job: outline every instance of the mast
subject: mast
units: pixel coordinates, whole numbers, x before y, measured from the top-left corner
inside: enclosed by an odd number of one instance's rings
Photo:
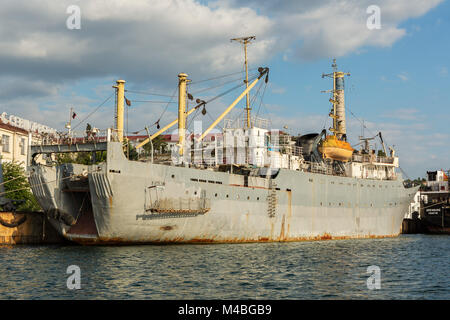
[[[179,91],[178,108],[179,106],[178,113],[178,123],[179,153],[182,157],[184,150],[185,133],[186,121],[186,89],[187,79],[188,74],[183,73],[178,74],[179,82]]]
[[[116,81],[117,85],[113,86],[116,90],[117,103],[116,108],[117,119],[116,120],[116,125],[118,137],[119,142],[123,142],[123,138],[124,132],[123,133],[124,117],[124,88],[125,80],[118,80]]]
[[[247,44],[248,44],[253,40],[255,40],[255,36],[247,36],[249,37],[234,38],[230,40],[233,41],[237,41],[243,44],[244,46],[244,60],[246,76],[245,82],[246,84],[247,89],[249,85],[248,80],[248,70],[247,49]],[[251,129],[251,120],[250,109],[251,111],[250,104],[250,97],[248,92],[247,91],[246,100],[246,119],[247,127]]]
[[[350,76],[350,73],[340,72],[337,68],[336,59],[333,59],[333,72],[329,74],[322,74],[322,78],[327,77],[333,78],[333,98],[329,100],[333,106],[332,112],[329,116],[333,118],[333,128],[329,128],[333,133],[339,140],[343,139],[346,140],[345,108],[344,87],[344,76],[346,75]]]

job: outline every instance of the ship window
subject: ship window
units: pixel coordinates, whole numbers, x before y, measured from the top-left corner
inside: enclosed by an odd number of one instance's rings
[[[174,178],[176,176],[172,174],[171,177]]]
[[[320,206],[324,205],[322,204],[324,203],[320,202]]]
[[[215,197],[217,197],[217,195],[219,194],[215,193]]]
[[[250,200],[250,197],[248,195],[247,200]]]
[[[190,180],[196,182],[198,182],[198,179],[191,178]]]
[[[226,198],[229,198],[229,195],[227,193]]]
[[[309,182],[313,182],[313,179],[309,179]]]
[[[195,190],[194,195],[197,195],[197,191],[196,192]]]

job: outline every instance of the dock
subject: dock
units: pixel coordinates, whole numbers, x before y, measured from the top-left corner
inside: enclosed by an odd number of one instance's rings
[[[18,212],[14,213],[10,212],[0,212],[0,245],[32,244],[60,244],[67,241],[56,232],[42,212]]]

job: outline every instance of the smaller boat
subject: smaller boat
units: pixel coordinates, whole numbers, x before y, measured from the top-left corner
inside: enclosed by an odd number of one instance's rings
[[[322,155],[324,159],[331,159],[340,161],[344,162],[348,162],[351,158],[354,150],[347,141],[339,140],[335,135],[328,135],[320,144],[318,147],[319,151]]]

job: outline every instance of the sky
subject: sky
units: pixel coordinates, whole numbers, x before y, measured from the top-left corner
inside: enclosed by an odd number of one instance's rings
[[[250,74],[254,74],[259,66],[270,68],[268,84],[258,83],[252,91],[252,113],[271,121],[272,127],[286,130],[292,134],[318,132],[331,126],[329,94],[321,92],[332,88],[331,80],[320,76],[332,72],[332,59],[336,58],[339,70],[351,73],[346,79],[345,101],[349,141],[355,146],[361,134],[371,138],[381,131],[387,145],[394,147],[400,159],[400,167],[411,178],[424,177],[427,170],[450,169],[450,89],[450,4],[448,0],[349,0],[345,1],[329,0],[312,1],[306,0],[225,0],[221,1],[167,0],[2,0],[0,15],[0,112],[6,112],[53,127],[63,132],[71,106],[77,114],[72,126],[82,131],[88,123],[103,130],[114,123],[114,86],[116,79],[124,79],[130,105],[127,112],[127,131],[144,133],[147,125],[153,133],[156,129],[155,123],[159,118],[162,126],[176,118],[176,103],[167,103],[176,90],[179,72],[187,73],[191,83],[188,88],[195,98],[209,100],[237,84],[242,84],[243,47],[230,38],[253,36],[257,37],[248,47]],[[239,88],[207,104],[207,115],[196,114],[194,120],[203,121],[204,128],[239,95]],[[379,6],[380,29],[369,29],[367,24],[374,12],[366,10],[372,5]],[[70,7],[76,5],[80,11],[80,28],[69,28],[76,20]],[[242,100],[228,117],[239,117],[246,103]],[[380,148],[380,141],[374,138],[372,145]]]

